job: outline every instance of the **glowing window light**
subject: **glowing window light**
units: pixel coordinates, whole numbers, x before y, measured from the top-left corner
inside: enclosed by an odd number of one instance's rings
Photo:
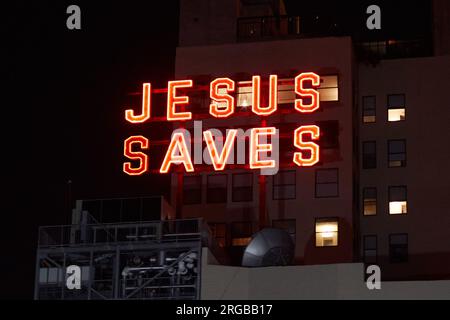
[[[398,214],[406,214],[407,212],[407,202],[405,201],[390,201],[389,204],[389,214],[395,215]]]
[[[324,220],[321,219],[316,221],[315,227],[316,239],[316,246],[318,247],[333,246],[337,246],[338,242],[338,221]]]
[[[388,120],[389,122],[404,121],[406,117],[405,116],[405,108],[398,108],[394,109],[388,109]]]

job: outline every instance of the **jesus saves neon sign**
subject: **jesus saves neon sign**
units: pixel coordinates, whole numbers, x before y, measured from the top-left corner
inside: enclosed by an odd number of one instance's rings
[[[277,164],[275,159],[268,159],[267,154],[275,152],[271,140],[277,136],[277,128],[272,126],[265,126],[265,118],[277,112],[278,106],[277,88],[278,75],[269,75],[269,86],[267,104],[262,106],[261,99],[261,76],[254,75],[251,82],[251,112],[262,118],[263,126],[249,129],[248,145],[249,169],[261,169],[275,168]],[[292,162],[298,166],[312,166],[319,162],[320,146],[315,142],[320,136],[320,128],[315,125],[302,125],[295,129],[293,136],[293,144],[297,151],[293,153]],[[236,105],[234,94],[236,90],[236,82],[229,78],[217,78],[209,83],[209,97],[211,101],[209,107],[209,115],[214,118],[226,119],[235,113]],[[296,96],[293,106],[297,113],[311,113],[317,110],[320,105],[319,92],[320,76],[311,72],[305,72],[296,76],[294,80],[294,89]],[[212,168],[216,171],[221,171],[225,169],[238,136],[238,129],[228,129],[225,137],[218,138],[212,130],[203,131],[202,139],[206,145]],[[123,164],[123,171],[129,175],[141,175],[149,171],[149,157],[146,151],[150,148],[150,140],[141,135],[134,135],[127,138],[124,142],[124,156],[128,159]],[[195,169],[190,152],[190,146],[185,134],[176,129],[172,135],[163,160],[159,168],[159,173],[168,173],[173,165],[183,165],[185,172],[194,172]],[[167,111],[165,121],[173,122],[177,121],[182,122],[192,120],[192,112],[188,111],[189,103],[189,96],[178,94],[176,90],[194,88],[194,80],[177,80],[168,82],[167,91]],[[151,99],[152,91],[150,83],[144,83],[142,93],[142,106],[139,112],[128,108],[125,112],[125,119],[132,124],[143,123],[150,120],[152,107]]]

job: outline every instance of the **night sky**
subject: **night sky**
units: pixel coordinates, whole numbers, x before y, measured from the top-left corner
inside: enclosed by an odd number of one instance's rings
[[[123,140],[129,135],[129,127],[123,118],[124,108],[134,101],[128,93],[139,91],[143,82],[151,82],[154,87],[163,88],[174,73],[175,50],[178,39],[178,5],[176,1],[78,1],[16,1],[2,10],[2,21],[7,27],[2,29],[2,53],[7,55],[2,60],[3,93],[2,102],[3,186],[1,232],[1,298],[32,298],[38,225],[70,224],[70,199],[116,197],[168,194],[167,177],[147,175],[140,177],[128,177],[121,173]],[[287,7],[290,14],[319,13],[327,17],[339,14],[338,20],[345,32],[359,28],[364,20],[362,4],[348,8],[338,7],[336,0],[329,5],[316,5],[311,2],[289,1]],[[386,27],[406,37],[429,32],[427,21],[429,17],[417,3],[408,7],[413,16],[411,24],[398,24],[398,15],[404,12],[401,4],[394,6],[385,1],[374,1],[389,6],[386,16]],[[68,30],[66,26],[66,7],[72,4],[80,5],[82,13],[82,30]]]

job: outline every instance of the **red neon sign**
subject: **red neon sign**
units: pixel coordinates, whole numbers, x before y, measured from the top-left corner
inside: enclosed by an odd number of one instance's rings
[[[201,139],[209,156],[213,170],[222,171],[230,159],[232,150],[236,150],[235,145],[244,139],[248,139],[248,165],[250,169],[264,169],[278,167],[277,159],[268,157],[279,151],[274,149],[273,139],[278,139],[278,129],[273,126],[266,127],[264,119],[261,126],[249,129],[249,134],[245,138],[239,137],[237,129],[227,130],[226,137],[218,137],[210,130],[203,131]],[[221,119],[228,118],[236,113],[236,82],[229,78],[217,78],[210,82],[209,89],[209,115],[214,118]],[[312,166],[319,162],[320,146],[316,143],[320,136],[320,128],[315,125],[301,125],[294,132],[293,146],[296,150],[292,159],[292,164],[303,167]],[[166,121],[177,121],[182,122],[193,119],[192,111],[189,111],[189,94],[194,88],[194,80],[177,80],[168,82],[167,91],[167,114]],[[317,88],[320,84],[320,76],[311,72],[305,72],[295,77],[294,84],[294,90],[297,97],[293,104],[293,110],[302,113],[311,113],[317,110],[320,106],[319,92]],[[174,132],[172,136],[158,171],[162,173],[168,173],[173,165],[183,165],[185,172],[194,172],[195,170],[189,149],[192,139],[187,139],[182,132]],[[268,99],[264,99],[265,103],[261,103],[262,90],[261,77],[256,75],[252,77],[251,108],[252,113],[265,119],[276,113],[278,108],[278,75],[270,75],[268,80]],[[124,156],[130,160],[135,160],[134,164],[128,161],[123,163],[123,171],[129,175],[141,175],[149,170],[149,157],[143,151],[148,149],[150,143],[148,139],[142,136],[131,136],[124,141]],[[142,91],[142,105],[139,115],[132,109],[126,109],[125,114],[125,120],[131,123],[143,123],[151,120],[151,83],[144,83]],[[184,93],[177,93],[177,89],[185,89]],[[135,145],[142,151],[132,150]],[[260,142],[264,138],[269,142]]]

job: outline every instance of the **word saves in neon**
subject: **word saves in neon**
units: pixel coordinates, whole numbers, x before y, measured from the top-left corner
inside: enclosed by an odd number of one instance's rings
[[[310,140],[318,140],[320,135],[320,128],[314,125],[304,125],[297,128],[294,132],[294,146],[300,151],[293,154],[293,162],[298,166],[312,166],[319,161],[319,145]],[[236,87],[234,80],[227,78],[217,78],[210,83],[210,96],[211,102],[209,108],[210,115],[216,118],[227,118],[235,112],[235,100],[232,94]],[[316,111],[320,105],[319,92],[316,88],[320,85],[320,78],[316,73],[308,72],[299,74],[294,80],[294,90],[298,97],[294,102],[295,110],[302,113],[310,113]],[[251,169],[275,168],[275,160],[262,159],[261,154],[273,151],[271,143],[260,143],[260,138],[268,138],[275,135],[277,131],[275,127],[261,127],[251,129],[249,141],[249,164]],[[135,166],[130,162],[124,162],[123,171],[129,175],[140,175],[148,171],[149,161],[147,154],[141,151],[149,149],[150,142],[145,136],[135,135],[126,139],[124,143],[124,156],[136,162]],[[168,173],[172,164],[183,165],[186,172],[194,172],[194,167],[189,153],[184,135],[179,132],[174,132],[159,171],[161,173]],[[167,121],[187,121],[192,119],[192,113],[188,111],[179,111],[179,106],[185,106],[189,104],[189,97],[176,95],[176,90],[180,88],[193,88],[193,80],[177,80],[168,82],[167,99]],[[267,106],[262,106],[260,102],[260,76],[252,76],[252,101],[251,108],[252,112],[262,117],[270,115],[277,111],[277,75],[269,75],[269,97]],[[211,130],[204,131],[203,136],[215,171],[224,170],[238,130],[230,129],[227,133],[221,152],[218,151]],[[125,110],[125,119],[131,123],[143,123],[150,119],[151,111],[151,83],[144,83],[143,88],[141,113],[137,115],[133,109]],[[142,150],[140,151],[133,151],[135,145]],[[310,155],[305,157],[302,152],[307,151]],[[308,81],[310,84],[309,88],[304,84]]]

